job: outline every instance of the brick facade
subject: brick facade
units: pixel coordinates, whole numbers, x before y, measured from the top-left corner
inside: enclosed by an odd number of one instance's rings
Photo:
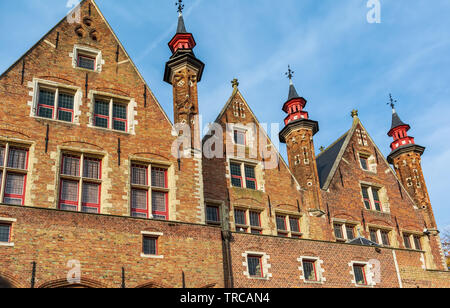
[[[215,122],[225,133],[218,138],[224,145],[221,157],[209,157],[199,149],[213,143],[213,129],[201,142],[197,117],[201,111],[197,88],[204,65],[187,50],[173,50],[174,54],[167,64],[165,80],[173,85],[175,123],[187,123],[193,132],[191,146],[183,151],[188,157],[173,156],[173,145],[177,138],[176,130],[108,24],[93,0],[83,0],[80,6],[80,22],[70,23],[65,18],[0,77],[0,146],[6,154],[12,149],[27,150],[26,168],[9,166],[8,160],[0,165],[1,175],[0,225],[8,226],[9,240],[0,242],[0,279],[16,287],[67,287],[68,261],[80,261],[81,281],[73,286],[88,287],[276,287],[360,287],[354,265],[361,267],[367,287],[448,287],[449,275],[444,270],[442,250],[437,231],[425,234],[423,228],[435,226],[430,203],[426,210],[419,206],[416,192],[407,187],[403,169],[393,171],[356,116],[351,129],[336,143],[340,146],[325,177],[318,162],[337,148],[336,144],[315,157],[312,130],[293,130],[287,138],[289,165],[284,161],[234,82],[232,95]],[[40,89],[73,95],[72,122],[58,120],[58,107],[53,105],[53,120],[39,115]],[[353,226],[355,234],[370,239],[372,229],[388,231],[389,247],[379,248],[348,244],[348,239],[335,238],[334,224]],[[77,213],[63,211],[62,185],[64,180],[78,182]],[[378,188],[382,211],[366,209],[362,190],[365,186]],[[98,213],[82,213],[88,195],[84,182],[98,187]],[[8,174],[23,176],[25,189],[20,197],[12,197],[6,183]],[[97,127],[97,98],[109,102],[108,128]],[[97,178],[84,177],[83,156],[101,162]],[[123,131],[114,128],[116,101],[126,107],[126,125]],[[80,158],[80,174],[66,174],[63,158],[68,155]],[[139,201],[133,190],[146,191],[147,205],[142,218],[132,217]],[[79,68],[78,54],[84,52],[95,58],[93,69]],[[146,236],[156,240],[156,254],[143,254],[143,240]],[[219,223],[211,225],[207,220],[206,206],[217,206]],[[133,169],[137,166],[148,168],[146,180],[137,184]],[[421,248],[413,250],[404,245],[405,233],[413,240],[420,238]],[[165,172],[165,184],[157,185],[152,173],[153,168]],[[254,278],[254,262],[260,260],[261,277]],[[361,168],[359,154],[367,158],[369,170]],[[310,268],[314,264],[317,281],[309,282]],[[11,205],[7,198],[19,198],[22,205]],[[411,162],[421,175],[420,158]],[[155,220],[162,210],[167,215],[164,220]],[[424,196],[428,198],[425,183],[421,181]],[[238,224],[235,209],[242,215]]]

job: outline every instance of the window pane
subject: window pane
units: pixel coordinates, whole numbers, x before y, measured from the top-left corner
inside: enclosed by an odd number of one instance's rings
[[[10,231],[11,225],[5,224],[0,224],[0,242],[7,243],[9,242],[10,238]]]
[[[145,210],[147,210],[147,192],[146,190],[142,190],[132,189],[131,194],[132,194],[131,203],[132,209]]]
[[[236,210],[234,211],[235,217],[235,224],[240,225],[246,225],[245,211],[240,210]]]
[[[167,188],[166,181],[166,170],[162,169],[154,168],[152,168],[152,187],[154,187]]]
[[[240,131],[236,131],[235,129],[234,134],[234,142],[237,144],[241,145],[245,145],[245,133]]]
[[[422,250],[421,242],[420,241],[420,237],[416,236],[414,236],[414,241],[416,250]]]
[[[255,168],[252,166],[245,165],[245,173],[247,178],[255,179]]]
[[[300,232],[299,223],[299,219],[297,218],[292,218],[288,219],[290,220],[290,227],[292,232],[296,232],[298,233]]]
[[[55,92],[47,90],[41,89],[39,93],[39,105],[43,105],[50,106],[54,107],[55,99]]]
[[[78,183],[79,182],[75,181],[62,180],[61,183],[61,202],[63,203],[68,201],[71,202],[78,202]]]
[[[208,206],[206,207],[206,211],[207,221],[210,222],[220,222],[219,213],[219,208],[215,206]]]
[[[78,67],[87,69],[91,70],[95,70],[95,59],[93,58],[88,57],[84,56],[79,56],[78,61]]]
[[[251,212],[249,213],[250,219],[250,225],[253,227],[259,227],[261,226],[260,219],[260,214],[257,212]]]
[[[97,214],[99,213],[99,209],[96,207],[94,207],[82,206],[82,212],[86,213]]]
[[[312,281],[317,281],[317,280],[314,263],[313,261],[303,261],[303,268],[305,280]]]
[[[362,187],[362,192],[364,200],[364,202],[366,209],[370,210],[371,208],[370,200],[369,197],[368,188],[366,187]]]
[[[132,184],[139,185],[147,186],[147,167],[134,165],[136,166],[132,166]]]
[[[360,159],[361,165],[364,170],[368,170],[368,166],[367,159],[363,157],[360,157]]]
[[[99,184],[89,183],[83,183],[82,203],[86,204],[97,205],[99,204],[99,198],[100,186]]]
[[[83,173],[85,178],[96,179],[100,179],[100,161],[95,159],[84,159]]]
[[[72,122],[72,113],[67,111],[62,110],[58,110],[58,120],[68,122]]]
[[[154,217],[154,218],[159,219],[167,219],[166,198],[167,194],[162,192],[152,191],[152,209]]]
[[[62,174],[64,175],[75,176],[79,176],[80,174],[80,157],[64,156],[63,161]]]
[[[68,211],[77,211],[77,206],[73,205],[65,204],[61,204],[60,207],[61,210]]]
[[[6,181],[5,194],[6,195],[11,195],[22,196],[23,194],[24,183],[25,175],[11,173],[7,173]]]
[[[8,167],[12,168],[25,170],[26,168],[27,151],[25,150],[10,148],[8,158]]]
[[[99,117],[95,117],[95,124],[93,124],[97,127],[106,128],[108,128],[108,119]]]
[[[38,116],[40,117],[52,119],[53,117],[53,109],[44,107],[43,106],[39,106],[38,111]]]
[[[378,190],[373,188],[372,190],[373,194],[374,201],[380,201]]]
[[[352,226],[346,225],[347,239],[350,240],[354,239],[355,238],[354,233],[354,227]]]
[[[242,184],[241,179],[237,178],[232,178],[231,183],[232,181],[232,186],[237,187],[242,187]]]
[[[119,131],[126,131],[126,122],[122,121],[113,120],[113,129]]]
[[[261,258],[259,257],[255,257],[249,256],[248,259],[248,263],[249,275],[253,277],[262,277],[261,266]]]
[[[372,242],[378,243],[378,241],[377,230],[371,229],[370,230],[370,237]]]
[[[155,238],[145,237],[143,239],[143,254],[148,255],[155,255],[157,254],[156,247],[157,241]]]
[[[5,148],[6,147],[0,147],[0,166],[3,166],[4,164]]]
[[[62,108],[72,110],[74,109],[74,96],[69,94],[61,93],[59,94],[58,103],[58,108]]]
[[[381,231],[382,244],[385,246],[389,246],[390,245],[389,238],[389,232],[385,231]]]
[[[405,246],[408,250],[409,249],[411,248],[410,237],[409,235],[404,235],[403,237]]]
[[[336,238],[341,239],[343,238],[342,227],[342,225],[336,224],[334,226],[334,230],[335,236]]]
[[[281,231],[285,231],[287,230],[286,225],[286,217],[284,216],[278,216],[276,217],[277,229]]]
[[[95,111],[94,111],[96,115],[110,116],[109,115],[109,102],[102,101],[98,100],[96,100],[95,103]]]
[[[364,266],[358,265],[354,265],[354,268],[355,280],[358,285],[365,285],[366,283],[365,275],[364,270]]]
[[[127,118],[127,108],[125,105],[117,104],[113,104],[113,117],[115,118],[122,119],[126,120]]]
[[[241,166],[238,164],[230,164],[231,175],[233,176],[237,176],[241,177]]]

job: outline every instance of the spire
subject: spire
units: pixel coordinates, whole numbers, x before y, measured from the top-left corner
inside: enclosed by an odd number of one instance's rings
[[[290,86],[289,91],[288,101],[298,98],[300,98],[300,97],[297,92],[293,83],[292,78],[295,72],[290,69],[290,65],[288,65],[288,72],[285,73],[288,78],[290,82]]]
[[[389,96],[390,102],[387,104],[390,105],[392,109],[392,123],[391,128],[388,133],[388,136],[393,137],[394,140],[391,144],[391,150],[394,151],[401,147],[413,145],[415,144],[414,138],[409,136],[407,132],[411,129],[410,125],[404,123],[400,118],[395,108],[395,104],[397,101],[393,99],[391,93]]]
[[[178,0],[178,3],[175,4],[178,6],[178,10],[177,10],[179,14],[178,21],[177,34],[183,34],[187,33],[184,21],[183,15],[182,13],[184,8],[184,4],[182,4],[182,0]]]
[[[409,125],[404,123],[400,118],[395,108],[395,103],[397,103],[397,100],[394,100],[391,93],[390,95],[389,93],[390,99],[390,103],[387,103],[391,106],[392,110],[392,121],[391,130],[401,126],[408,126],[409,128]]]
[[[192,34],[187,32],[182,12],[183,12],[184,6],[182,0],[178,0],[176,4],[178,13],[179,14],[178,19],[178,23],[177,30],[175,35],[169,43],[169,47],[174,55],[178,50],[192,50],[196,45],[195,41]]]

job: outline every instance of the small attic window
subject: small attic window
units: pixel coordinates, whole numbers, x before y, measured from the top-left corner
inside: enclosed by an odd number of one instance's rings
[[[96,61],[94,57],[88,55],[80,54],[78,56],[77,65],[80,69],[81,68],[92,70],[95,70],[95,63]]]
[[[73,67],[85,70],[88,70],[96,72],[102,72],[102,65],[105,63],[102,57],[102,53],[101,51],[91,47],[78,45],[75,45],[73,53],[69,54],[72,58]]]

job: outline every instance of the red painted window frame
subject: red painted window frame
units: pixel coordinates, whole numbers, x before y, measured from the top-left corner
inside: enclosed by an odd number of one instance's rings
[[[286,222],[287,216],[283,215],[276,215],[276,220],[277,232],[279,236],[287,237],[289,233],[289,230],[287,228],[287,220]],[[281,217],[282,217],[284,222],[284,225],[285,229],[283,230],[279,229],[278,226],[278,218]]]
[[[131,216],[134,217],[133,214],[134,213],[146,214],[146,218],[149,218],[150,209],[149,204],[149,190],[147,187],[146,192],[146,210],[136,209],[133,208],[131,203],[130,205],[131,209]],[[133,163],[131,168],[135,167],[136,168],[141,168],[141,169],[145,168],[146,172],[146,185],[134,184],[132,182],[132,172],[130,182],[134,185],[145,186],[149,186],[149,165],[134,164]],[[132,186],[131,190],[140,190],[144,191],[144,189],[134,188]]]
[[[234,215],[235,225],[238,226],[246,227],[247,226],[247,218],[246,211],[241,209],[234,209]],[[236,212],[242,212],[244,216],[244,225],[240,224],[237,223],[236,218]],[[245,232],[247,232],[247,228],[245,230]]]
[[[5,149],[5,154],[4,158],[8,157],[8,161],[4,160],[3,172],[6,172],[5,183],[2,183],[3,186],[7,184],[7,180],[8,174],[15,174],[24,175],[22,195],[11,194],[7,194],[6,191],[6,186],[5,186],[5,190],[3,198],[3,200],[6,198],[21,199],[21,205],[23,206],[25,201],[25,197],[27,180],[28,173],[20,173],[8,170],[9,153],[11,149],[21,150],[26,152],[25,165],[25,169],[18,169],[16,170],[21,170],[28,171],[29,157],[29,149],[27,149],[19,147],[13,147],[15,146],[8,148],[8,153],[6,153],[6,146]]]
[[[297,217],[289,217],[290,231],[296,233],[301,233],[300,223],[300,219]],[[292,223],[291,225],[292,220],[295,220],[297,226],[299,231],[293,231],[292,228]]]
[[[241,184],[242,185],[238,186],[233,185],[233,182],[231,181],[232,186],[234,187],[238,187],[242,188],[244,184],[243,181],[241,166],[241,164],[237,163],[232,163],[234,162],[230,163],[230,173],[232,180],[233,178],[235,179],[239,179]],[[234,175],[232,174],[231,169],[231,165],[239,166],[240,174],[241,174],[240,176]]]
[[[5,243],[11,243],[12,241],[12,233],[13,227],[12,223],[4,222],[0,222],[0,225],[7,226],[9,227],[9,237],[7,242],[2,242]]]
[[[69,123],[73,123],[74,117],[74,109],[69,109],[60,107],[59,98],[59,94],[57,100],[58,101],[57,106],[57,108],[56,113],[57,111],[56,118],[61,121],[63,121],[59,119],[59,112],[60,110],[66,112],[70,112],[71,114],[71,122]],[[75,96],[74,99],[74,106],[73,106],[75,109]],[[63,93],[67,95],[71,95],[73,94]]]
[[[250,223],[250,229],[251,233],[256,234],[262,234],[262,230],[261,229],[262,226],[261,221],[261,213],[256,211],[249,211]],[[257,214],[258,220],[258,224],[257,226],[253,225],[251,225],[251,215],[252,213]]]
[[[39,89],[38,103],[37,107],[37,111],[36,113],[38,117],[44,118],[46,117],[42,117],[39,113],[39,107],[42,106],[45,108],[50,109],[52,109],[52,115],[51,119],[54,119],[55,115],[55,101],[53,106],[42,104],[40,102],[40,93],[41,89]],[[44,91],[53,92],[54,94],[56,100],[56,91],[47,89],[48,88],[43,88],[46,90]]]
[[[121,131],[123,130],[118,130],[114,129],[114,121],[120,122],[124,122],[125,124],[125,130],[122,132],[127,132],[128,130],[128,110],[127,110],[126,111],[126,115],[127,119],[125,119],[117,118],[113,117],[113,114],[111,115],[112,119],[112,125],[111,129],[115,130],[116,131]],[[117,103],[116,104],[113,100],[113,111],[114,109],[114,105],[119,105],[123,106],[127,109],[127,106],[128,105]]]
[[[88,55],[78,53],[77,56],[77,67],[82,69],[86,69],[92,71],[96,71],[97,61],[96,57],[90,56],[86,56]],[[85,68],[81,67],[80,66],[80,59],[81,57],[90,59],[94,60],[94,68],[92,70],[90,69]]]
[[[245,170],[246,172],[245,168],[248,167],[253,168],[253,171],[255,175],[255,178],[247,177],[247,173],[245,172],[245,178],[246,182],[245,184],[247,189],[251,189],[247,187],[247,181],[254,182],[255,186],[255,189],[253,190],[258,190],[258,187],[256,177],[256,172],[255,167],[250,165],[244,164],[244,172]]]
[[[73,205],[77,207],[77,211],[79,211],[80,196],[79,195],[80,187],[80,183],[78,179],[77,182],[77,201],[68,201],[62,200],[62,182],[65,181],[70,181],[75,182],[75,180],[71,180],[62,178],[60,178],[59,199],[58,205],[58,209],[63,210],[61,207],[62,204]],[[64,166],[64,159],[67,157],[73,158],[77,158],[79,161],[78,171],[78,177],[82,178],[81,169],[82,160],[81,162],[81,156],[72,155],[68,154],[63,154],[61,160],[61,165],[60,176],[77,177],[77,176],[67,175],[68,174],[63,174]]]
[[[367,196],[369,197],[364,197],[364,192],[362,192],[364,201],[364,205],[365,209],[369,210],[373,209],[373,206],[371,200],[370,201],[369,187],[366,186],[362,186],[362,190],[366,190],[367,192]],[[366,202],[368,202],[369,208],[367,208]]]
[[[307,279],[306,276],[307,275],[304,275],[305,280],[311,282],[315,282],[319,281],[318,278],[317,272],[316,265],[317,260],[307,259],[303,259],[302,262],[303,269],[305,268],[304,265],[304,263],[312,263],[313,267],[314,274],[315,278],[314,280]]]
[[[247,255],[247,264],[251,263],[249,261],[250,258],[254,259],[258,259],[259,260],[260,270],[260,276],[252,275],[250,273],[250,269],[249,272],[249,276],[252,278],[264,278],[263,266],[262,261],[262,256],[256,255]]]
[[[353,269],[355,277],[355,283],[358,285],[363,286],[367,286],[368,284],[366,274],[366,265],[360,264],[353,264]],[[362,269],[363,276],[364,280],[364,283],[362,284],[358,283],[356,280],[355,266],[356,267],[358,267]]]
[[[152,188],[152,194],[153,192],[154,191],[159,192],[164,194],[165,200],[165,212],[155,211],[153,211],[153,203],[152,205],[151,212],[152,210],[152,215],[164,216],[166,221],[167,220],[169,219],[169,215],[168,192],[162,191],[157,190],[160,189],[168,189],[168,170],[163,168],[153,167],[152,166],[150,172],[154,170],[154,169],[160,171],[164,171],[165,183],[165,187],[154,187],[152,182],[151,190]]]
[[[376,200],[375,199],[375,193],[377,194],[378,198],[379,199],[380,199],[379,189],[372,187],[372,193],[374,202],[373,207],[374,210],[380,212],[382,212],[382,205],[380,200]],[[378,210],[377,208],[377,204],[379,208]]]
[[[94,126],[98,128],[111,129],[111,125],[110,120],[111,115],[109,114],[108,116],[97,114],[95,112],[95,105],[97,102],[94,98]],[[97,118],[107,119],[107,128],[101,127],[102,126],[97,126],[96,123]],[[111,101],[107,102],[103,100],[99,100],[99,102],[106,103],[108,103],[109,107],[107,108],[110,108]],[[110,111],[109,112],[110,114]]]

